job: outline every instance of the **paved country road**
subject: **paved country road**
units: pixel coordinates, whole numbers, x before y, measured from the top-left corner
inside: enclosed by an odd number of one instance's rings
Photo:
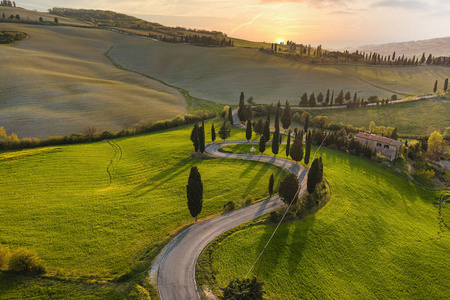
[[[277,195],[252,205],[212,219],[191,226],[179,234],[165,247],[157,258],[151,269],[150,274],[152,281],[157,283],[157,287],[161,300],[189,300],[200,299],[197,290],[195,279],[195,266],[198,258],[202,251],[212,240],[228,230],[241,224],[277,209],[284,205]],[[301,184],[305,181],[307,173],[305,169],[291,161],[282,158],[267,156],[238,154],[222,153],[217,150],[225,145],[232,144],[247,143],[245,142],[231,142],[227,143],[207,144],[205,152],[213,156],[237,159],[244,159],[268,162],[282,167],[298,175],[301,186],[301,195],[306,191],[306,184]]]

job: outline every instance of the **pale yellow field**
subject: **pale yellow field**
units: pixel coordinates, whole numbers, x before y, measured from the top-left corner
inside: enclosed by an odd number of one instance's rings
[[[8,133],[15,132],[21,137],[44,137],[69,134],[75,132],[82,133],[87,127],[92,126],[99,132],[106,130],[117,131],[143,121],[147,122],[171,118],[177,115],[186,113],[186,103],[184,98],[179,92],[160,83],[137,74],[117,69],[107,58],[104,53],[114,46],[125,44],[131,47],[137,38],[127,36],[103,30],[62,26],[47,26],[0,23],[0,30],[19,30],[29,34],[29,38],[15,46],[0,46],[1,83],[0,92],[0,126],[4,126]]]
[[[65,24],[81,26],[88,26],[92,25],[88,22],[80,20],[70,18],[62,17],[47,13],[35,11],[28,10],[20,8],[19,7],[15,8],[0,6],[0,17],[4,13],[7,18],[12,14],[14,15],[19,14],[19,15],[23,21],[39,21],[39,18],[42,17],[44,22],[48,21],[52,23],[57,16],[59,24]]]
[[[450,76],[450,68],[446,67],[374,67],[370,66],[318,65],[303,64],[296,61],[259,52],[255,49],[229,48],[209,48],[141,40],[136,42],[132,46],[125,43],[113,48],[111,52],[111,57],[126,68],[150,75],[171,84],[189,90],[193,96],[218,102],[237,104],[241,90],[248,97],[252,95],[257,103],[268,103],[289,100],[291,104],[298,104],[301,96],[304,92],[313,93],[326,92],[329,88],[337,93],[342,89],[352,93],[357,92],[359,97],[367,98],[372,95],[377,95],[381,98],[390,96],[394,93],[399,94],[423,94],[431,92],[436,79],[443,84],[444,79]]]

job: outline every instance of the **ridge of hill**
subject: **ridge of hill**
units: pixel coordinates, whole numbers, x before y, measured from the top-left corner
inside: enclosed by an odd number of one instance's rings
[[[355,48],[361,51],[371,52],[375,52],[384,55],[391,55],[395,50],[397,54],[408,56],[421,55],[424,53],[427,55],[431,53],[434,57],[445,56],[450,56],[450,36],[446,37],[436,38],[421,40],[389,43],[377,45],[365,45]]]

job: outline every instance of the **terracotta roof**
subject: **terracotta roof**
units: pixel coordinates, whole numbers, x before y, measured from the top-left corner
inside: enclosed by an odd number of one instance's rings
[[[373,134],[366,133],[362,132],[358,132],[355,136],[361,138],[365,139],[372,140],[399,147],[402,146],[402,143],[398,141],[388,138],[380,136]]]

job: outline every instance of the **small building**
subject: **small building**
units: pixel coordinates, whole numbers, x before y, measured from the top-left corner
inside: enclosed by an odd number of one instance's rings
[[[373,134],[366,133],[362,132],[358,132],[355,137],[356,141],[364,145],[368,145],[370,148],[375,149],[377,153],[379,153],[387,158],[392,161],[396,158],[401,156],[402,143],[399,141],[384,137]]]

